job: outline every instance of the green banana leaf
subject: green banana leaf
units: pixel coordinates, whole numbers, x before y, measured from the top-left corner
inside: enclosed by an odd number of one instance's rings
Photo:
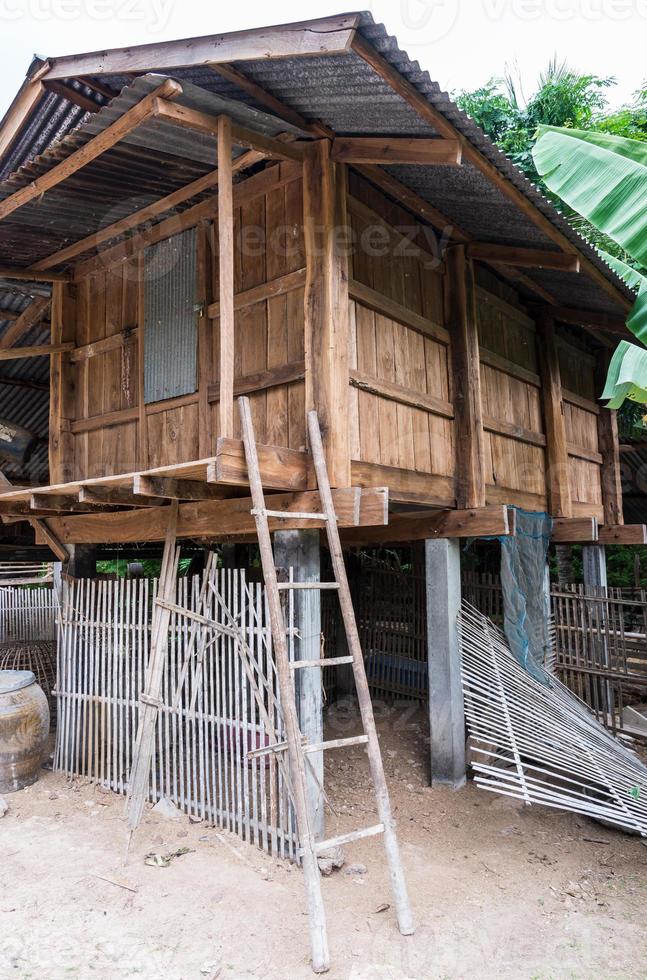
[[[647,276],[613,256],[599,249],[599,254],[629,287],[637,290],[638,295],[626,322],[628,328],[647,348]]]
[[[590,221],[598,229],[612,238],[635,260],[647,268],[647,165],[645,144],[612,135],[539,126],[539,136],[532,153],[537,170],[550,190],[559,196],[575,211]],[[637,143],[634,148],[627,145],[632,142]]]
[[[647,405],[647,350],[622,340],[615,351],[610,363],[605,386],[601,398],[608,402],[607,407],[611,409],[618,409],[626,399]]]

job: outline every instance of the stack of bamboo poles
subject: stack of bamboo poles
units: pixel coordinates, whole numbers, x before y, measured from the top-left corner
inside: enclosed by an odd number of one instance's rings
[[[647,769],[633,753],[600,725],[581,702],[553,676],[546,672],[546,683],[542,684],[529,675],[513,656],[501,631],[489,619],[464,602],[459,621],[462,655],[462,678],[467,726],[473,745],[473,765],[476,783],[483,789],[554,808],[579,813],[617,825],[625,830],[647,836]]]

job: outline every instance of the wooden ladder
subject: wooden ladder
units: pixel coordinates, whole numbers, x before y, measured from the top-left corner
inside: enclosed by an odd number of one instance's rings
[[[266,509],[248,397],[239,397],[244,447],[261,558],[286,738],[289,765],[308,905],[313,967],[315,972],[323,972],[330,968],[325,917],[317,855],[331,847],[378,834],[383,834],[399,929],[403,935],[413,934],[414,928],[391,808],[356,621],[347,576],[316,410],[308,412],[308,431],[322,509],[320,513],[288,513]],[[280,590],[303,587],[300,582],[278,583],[269,527],[268,518],[324,521],[335,581],[327,583],[307,583],[308,588],[334,589],[338,594],[349,655],[321,660],[304,660],[290,663]],[[306,754],[359,744],[366,746],[379,817],[378,824],[317,842],[312,832],[307,797],[305,765]],[[363,730],[362,735],[305,745],[299,726],[294,687],[294,670],[352,664]]]

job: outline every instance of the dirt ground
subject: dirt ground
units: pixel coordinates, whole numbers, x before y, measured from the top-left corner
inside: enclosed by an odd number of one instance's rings
[[[417,928],[414,937],[402,938],[396,930],[380,837],[361,841],[345,848],[347,867],[324,880],[333,980],[408,980],[455,978],[627,978],[647,978],[645,914],[647,891],[647,849],[642,842],[578,817],[523,805],[478,790],[472,783],[458,793],[429,788],[424,718],[398,707],[380,711],[379,727]],[[175,822],[148,812],[135,838],[127,866],[122,863],[125,841],[122,798],[93,785],[44,771],[37,785],[6,798],[10,809],[0,821],[0,978],[162,978],[166,980],[310,978],[307,924],[301,874],[297,868],[271,858],[234,836],[183,817]],[[329,753],[327,788],[340,815],[328,818],[327,833],[375,822],[362,749],[353,752]],[[143,858],[152,851],[163,854],[189,848],[166,867],[146,866]],[[349,864],[365,864],[365,874],[347,873]]]

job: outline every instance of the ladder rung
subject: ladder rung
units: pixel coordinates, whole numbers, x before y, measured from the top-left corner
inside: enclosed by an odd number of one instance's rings
[[[352,663],[354,659],[351,655],[332,658],[321,658],[317,660],[302,660],[291,662],[289,666],[293,669],[298,669],[310,667],[329,667],[338,666],[344,664]]]
[[[277,587],[281,590],[287,590],[291,589],[300,590],[311,590],[326,589],[339,590],[339,583],[335,582],[280,582]]]
[[[346,844],[356,840],[376,835],[384,832],[384,825],[380,822],[379,824],[349,832],[332,838],[317,842],[315,848],[317,854],[329,848]]]
[[[304,520],[327,521],[328,517],[325,513],[311,512],[285,511],[280,511],[263,508],[253,508],[250,513],[254,516],[263,516],[267,518],[273,518],[291,520]]]
[[[312,753],[330,749],[341,748],[353,745],[368,743],[368,736],[364,734],[359,736],[350,737],[310,744],[304,747],[304,752],[308,753]]]

